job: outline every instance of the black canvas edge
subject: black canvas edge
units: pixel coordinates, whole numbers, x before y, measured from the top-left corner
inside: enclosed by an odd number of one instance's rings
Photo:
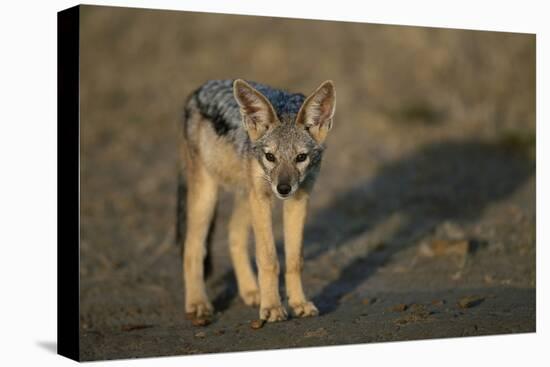
[[[80,227],[79,202],[80,198],[79,181],[79,135],[80,131],[79,110],[79,48],[80,6],[76,6],[57,13],[57,117],[57,152],[58,178],[57,191],[58,196],[57,235],[57,353],[73,360],[80,361],[79,332],[79,271]]]

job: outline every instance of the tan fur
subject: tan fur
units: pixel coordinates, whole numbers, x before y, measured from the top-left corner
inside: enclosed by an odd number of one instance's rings
[[[285,280],[286,288],[289,299],[289,304],[296,316],[313,316],[318,314],[318,311],[312,302],[307,301],[302,286],[301,275],[303,264],[303,254],[302,239],[309,195],[305,190],[299,190],[294,196],[284,202],[284,233],[285,247],[286,269]]]
[[[238,156],[231,144],[219,139],[213,129],[206,123],[200,123],[198,130],[199,135],[200,133],[199,144],[196,148],[200,150],[200,156],[204,164],[208,170],[215,177],[219,184],[230,190],[238,190],[243,188],[243,183],[247,180],[242,160]],[[215,142],[215,147],[213,147],[213,142]]]
[[[258,163],[252,160],[249,162],[250,170],[249,181],[251,185],[249,193],[249,203],[251,211],[253,228],[256,242],[256,258],[257,262],[260,291],[260,318],[269,321],[280,321],[287,319],[287,313],[281,303],[279,292],[279,283],[278,279],[279,271],[279,262],[278,262],[272,229],[272,200],[269,189],[263,180],[259,178],[260,167]]]
[[[324,142],[328,133],[331,129],[335,112],[335,103],[336,97],[333,82],[329,80],[321,84],[304,102],[299,112],[296,120],[298,124],[302,124],[308,126],[310,134],[320,143]]]
[[[183,257],[184,271],[183,275],[185,286],[185,308],[187,313],[191,313],[198,317],[202,317],[211,314],[213,308],[207,297],[204,281],[203,259],[206,255],[204,245],[206,238],[209,224],[213,214],[217,197],[218,186],[217,182],[207,170],[203,163],[197,159],[191,159],[192,152],[183,148],[183,153],[185,157],[187,177],[194,177],[188,181],[187,203],[188,207],[187,227]]]
[[[239,104],[243,118],[243,123],[251,139],[254,141],[269,129],[269,123],[276,119],[276,114],[273,108],[265,96],[258,92],[246,82],[242,80],[236,80],[234,84],[234,93],[236,100]]]
[[[250,228],[250,208],[248,204],[248,199],[242,194],[237,194],[235,197],[234,209],[229,224],[229,237],[230,253],[235,271],[240,296],[247,305],[254,306],[259,306],[260,302],[260,297],[259,290],[256,279],[251,266],[248,250],[248,235]]]
[[[280,321],[288,318],[279,293],[279,264],[272,229],[272,204],[276,184],[265,178],[265,173],[257,158],[250,156],[240,156],[230,142],[219,137],[210,124],[195,110],[190,115],[180,149],[182,162],[184,162],[188,188],[187,197],[187,228],[183,253],[185,293],[185,310],[197,317],[209,316],[214,309],[208,299],[204,282],[203,260],[205,255],[205,241],[217,198],[218,187],[222,186],[236,193],[233,213],[229,222],[229,238],[230,254],[235,270],[240,296],[247,305],[260,305],[260,319],[271,321]],[[284,203],[284,230],[286,265],[285,281],[290,306],[294,314],[301,317],[318,315],[318,311],[314,304],[307,299],[303,289],[301,277],[303,258],[302,239],[311,182],[296,190]],[[269,124],[278,122],[272,107],[267,99],[245,82],[237,80],[234,84],[235,97],[240,105],[243,122],[251,141],[257,139],[270,128]],[[304,124],[313,138],[322,144],[331,127],[334,110],[334,88],[331,81],[322,84],[304,103],[296,120],[296,124]],[[251,265],[248,250],[248,236],[251,224],[254,234],[258,279],[257,283]],[[301,163],[281,165],[278,169],[303,173],[309,158]],[[197,108],[191,103],[188,108]],[[267,144],[266,149],[275,149]]]

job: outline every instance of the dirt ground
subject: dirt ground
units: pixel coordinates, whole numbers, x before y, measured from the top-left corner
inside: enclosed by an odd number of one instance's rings
[[[236,351],[526,332],[535,332],[535,39],[533,35],[189,13],[84,6],[81,21],[81,358],[87,360]],[[325,78],[335,81],[338,101],[334,128],[329,137],[321,174],[313,194],[304,238],[304,287],[322,312],[318,318],[293,319],[254,330],[249,325],[259,315],[256,309],[246,307],[238,297],[229,258],[226,226],[232,198],[223,193],[213,245],[214,272],[206,284],[217,311],[211,325],[196,328],[184,317],[180,249],[174,244],[177,141],[177,125],[185,97],[207,79],[246,78],[308,94]],[[274,225],[278,248],[282,259],[281,212],[277,206]]]

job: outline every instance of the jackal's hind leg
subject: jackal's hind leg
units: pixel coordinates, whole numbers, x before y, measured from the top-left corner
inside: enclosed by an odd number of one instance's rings
[[[234,207],[229,224],[229,240],[230,252],[236,276],[240,296],[246,305],[253,306],[259,306],[260,302],[260,295],[258,285],[251,265],[248,247],[248,236],[250,229],[250,217],[248,199],[245,195],[240,194],[236,194],[235,197]]]

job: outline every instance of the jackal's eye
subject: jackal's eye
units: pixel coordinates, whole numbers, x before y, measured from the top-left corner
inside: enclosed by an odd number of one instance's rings
[[[307,158],[307,154],[303,153],[296,155],[296,162],[302,162],[306,160]]]
[[[266,159],[271,162],[274,162],[276,160],[274,155],[273,154],[268,152],[268,153],[265,154]]]

